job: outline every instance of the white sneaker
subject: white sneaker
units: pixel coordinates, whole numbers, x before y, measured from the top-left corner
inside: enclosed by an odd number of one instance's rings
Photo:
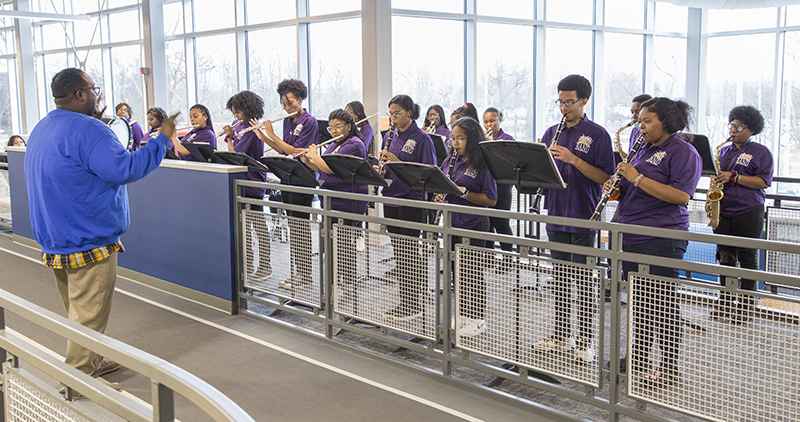
[[[577,347],[575,350],[575,358],[580,362],[586,364],[593,364],[596,360],[596,353],[594,348],[592,345],[588,345],[584,347]]]
[[[566,352],[575,349],[575,341],[573,337],[567,338],[553,335],[532,345],[533,350],[537,352]]]
[[[486,331],[487,327],[486,320],[484,319],[477,319],[466,317],[462,317],[459,319],[464,321],[464,324],[457,332],[458,335],[464,337],[472,337],[477,336],[481,334]]]

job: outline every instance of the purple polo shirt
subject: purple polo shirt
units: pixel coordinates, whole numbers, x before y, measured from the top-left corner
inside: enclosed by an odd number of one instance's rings
[[[475,170],[470,167],[468,162],[463,160],[462,156],[457,156],[451,179],[458,186],[464,187],[471,192],[482,193],[492,200],[497,200],[497,186],[495,180],[486,166],[481,170]],[[462,213],[452,213],[452,228],[472,229],[482,221],[486,217],[482,215],[477,215]],[[464,205],[481,208],[488,208],[459,197],[447,196],[445,199],[447,203],[458,205]],[[448,156],[443,162],[441,166],[442,171],[447,174],[453,156]]]
[[[443,141],[446,147],[449,147],[451,131],[443,126],[439,126],[434,132],[434,134],[443,136]]]
[[[634,125],[631,131],[629,138],[628,153],[632,147],[635,143],[638,138],[641,134],[640,130],[639,130],[638,126]]]
[[[140,141],[140,145],[144,145],[145,144],[159,135],[159,133],[157,132],[159,128],[152,128],[145,134],[143,136]]]
[[[436,158],[433,143],[428,134],[424,132],[413,121],[410,126],[403,132],[397,130],[389,148],[387,150],[397,156],[400,161],[436,165]],[[409,186],[399,180],[389,167],[385,166],[385,178],[393,180],[389,187],[383,188],[381,195],[390,197],[423,200],[423,192],[411,190]],[[384,138],[382,150],[386,150],[386,142],[390,134],[388,131]],[[398,207],[396,205],[384,204],[384,206]]]
[[[141,141],[144,136],[143,130],[140,124],[136,121],[128,119],[133,140],[131,150],[134,151],[138,150],[141,144]]]
[[[548,209],[548,215],[576,218],[588,220],[593,213],[602,193],[602,185],[594,182],[572,165],[559,160],[555,160],[556,165],[567,187],[562,190],[551,188],[545,198],[544,206]],[[560,138],[558,144],[567,148],[579,158],[608,174],[613,174],[615,167],[611,138],[605,129],[584,116],[583,120],[574,126],[564,128]],[[576,233],[590,233],[594,230],[551,224],[546,224],[546,230]],[[543,142],[549,147],[557,130],[557,125],[548,128],[542,137]]]
[[[217,147],[217,142],[216,137],[209,125],[203,128],[195,128],[182,138],[180,143],[186,144],[205,143],[211,145],[216,151]],[[188,161],[199,161],[192,155],[185,156],[179,152],[177,154],[180,159]]]
[[[341,142],[335,142],[328,145],[324,155],[334,154],[343,155],[349,155],[361,158],[366,158],[366,148],[362,140],[355,136]],[[323,182],[321,188],[335,191],[366,194],[368,193],[368,187],[364,184],[355,184],[355,192],[351,183],[345,182],[340,178],[333,174],[329,174],[319,171],[318,176],[319,181]],[[344,212],[353,212],[353,202],[356,202],[355,212],[361,214],[365,214],[367,209],[367,201],[353,201],[340,198],[331,198],[331,209]]]
[[[769,149],[764,145],[749,141],[737,149],[732,145],[728,145],[720,150],[720,163],[722,171],[729,171],[734,170],[743,176],[757,176],[763,179],[767,186],[771,186],[773,175],[773,158]],[[722,217],[730,218],[741,215],[759,206],[764,204],[766,195],[764,189],[752,189],[738,184],[733,186],[726,182],[723,189],[724,195],[720,202],[720,213]]]
[[[241,124],[234,129],[237,135],[233,141],[234,151],[245,154],[258,161],[264,154],[264,143],[259,139],[254,131],[250,131],[244,134],[239,138],[237,134],[252,125],[248,122]],[[245,196],[249,197],[262,199],[264,197],[266,190],[265,188],[248,187],[245,187]],[[248,171],[245,175],[245,180],[262,182],[266,182],[266,172]]]
[[[368,122],[365,122],[358,126],[358,127],[362,135],[363,141],[365,145],[365,150],[368,150],[373,140],[374,134],[373,128],[371,126]]]
[[[303,108],[303,112],[299,117],[296,122],[292,120],[292,117],[288,117],[283,120],[283,141],[296,148],[306,148],[311,145],[317,143],[318,139],[318,121]]]
[[[500,129],[499,133],[495,136],[494,135],[493,140],[501,140],[514,141],[515,139],[510,135],[506,133],[501,129]],[[562,133],[562,138],[563,136],[563,131]]]
[[[658,146],[644,144],[630,162],[644,176],[660,183],[668,185],[687,193],[691,197],[694,193],[701,175],[702,165],[701,159],[694,146],[674,135]],[[621,193],[619,206],[619,223],[630,224],[679,230],[686,230],[689,226],[688,208],[684,205],[670,204],[654,197],[634,185],[623,177],[620,184]],[[622,235],[624,244],[642,244],[654,238],[652,237],[626,233]]]

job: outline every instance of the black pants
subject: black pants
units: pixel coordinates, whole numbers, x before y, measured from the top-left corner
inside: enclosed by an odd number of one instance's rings
[[[427,271],[427,262],[423,262],[420,253],[420,242],[409,242],[405,239],[390,238],[395,258],[395,267],[408,277],[400,277],[399,283],[400,297],[400,307],[415,313],[421,310],[421,295],[425,279],[424,275]],[[424,209],[411,207],[394,207],[384,206],[384,217],[404,221],[424,223],[427,217]],[[393,226],[386,226],[389,233],[415,237],[420,237],[421,230]]]
[[[308,221],[297,221],[290,219],[289,222],[290,244],[290,267],[291,277],[301,283],[305,282],[310,284],[312,267],[311,266],[312,244],[310,225]],[[314,195],[282,191],[283,202],[287,204],[300,205],[310,207],[312,203]],[[297,219],[308,220],[311,214],[307,212],[291,211],[287,210],[287,215]]]
[[[497,187],[497,202],[493,209],[502,210],[510,210],[512,197],[512,185],[498,184]],[[499,234],[508,235],[513,235],[510,225],[510,220],[507,218],[501,218],[489,217],[490,228],[489,231]],[[512,244],[508,243],[500,243],[501,249],[505,251],[512,251]]]
[[[762,204],[743,214],[732,218],[719,217],[719,225],[714,231],[715,234],[720,234],[758,239],[761,238],[764,223],[765,213],[763,204]],[[736,267],[738,263],[741,268],[758,270],[757,254],[757,250],[750,248],[718,245],[717,250],[717,257],[721,265]],[[758,281],[749,279],[741,279],[741,289],[746,290],[756,290]],[[724,278],[720,282],[724,287]]]
[[[460,292],[460,300],[459,304],[460,316],[478,319],[485,319],[487,286],[484,272],[488,266],[489,258],[481,253],[475,258],[476,264],[462,267],[462,282]],[[478,224],[470,229],[471,230],[482,232],[490,232],[490,224],[487,218],[483,218]],[[487,242],[483,239],[469,238],[469,245],[482,248],[485,247]],[[451,250],[455,250],[455,245],[464,242],[461,236],[452,236]]]

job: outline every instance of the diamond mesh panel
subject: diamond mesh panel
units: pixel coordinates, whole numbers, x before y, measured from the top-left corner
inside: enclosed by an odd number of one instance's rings
[[[766,239],[794,243],[800,243],[800,210],[779,208],[768,208],[767,215],[767,226]],[[773,272],[795,275],[800,275],[800,255],[773,251],[767,251],[766,256],[766,271]]]
[[[243,210],[243,254],[245,262],[245,288],[260,290],[301,303],[316,307],[320,307],[319,243],[321,224],[314,220],[306,220],[290,217],[274,215],[252,210]]]
[[[435,297],[432,292],[438,291],[438,262],[433,258],[438,242],[410,237],[377,232],[353,227],[333,224],[334,289],[334,313],[383,326],[424,338],[435,340],[436,317],[435,310]],[[364,239],[365,247],[359,247],[360,239]]]
[[[24,422],[36,421],[41,422],[66,422],[70,421],[83,422],[88,420],[71,409],[66,402],[55,398],[41,390],[14,371],[9,370],[6,364],[3,364],[6,410],[6,421],[11,422],[19,421]]]
[[[736,295],[710,288],[703,288],[631,274],[631,292],[629,305],[628,390],[630,396],[712,420],[725,421],[794,421],[800,419],[800,392],[797,387],[800,380],[800,320],[768,320],[766,311],[758,307],[758,298],[748,295]],[[676,286],[689,293],[678,302],[675,293]],[[721,297],[713,307],[706,306],[706,297]],[[687,324],[700,324],[707,332],[688,329]],[[658,370],[660,377],[654,378]]]
[[[599,315],[598,300],[602,269],[571,263],[555,263],[547,259],[498,253],[479,248],[460,244],[456,246],[455,315],[456,345],[460,348],[593,386],[599,385],[598,327]],[[476,327],[474,319],[485,319],[485,328]],[[548,341],[556,334],[566,337],[557,342]],[[496,255],[504,258],[495,269]],[[480,312],[483,305],[485,314]]]

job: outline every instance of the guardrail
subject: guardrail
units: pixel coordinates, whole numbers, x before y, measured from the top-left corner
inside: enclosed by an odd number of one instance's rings
[[[800,399],[796,387],[800,379],[800,298],[769,291],[742,291],[737,287],[740,276],[799,289],[800,276],[720,266],[693,250],[710,249],[717,244],[740,245],[742,238],[457,206],[242,181],[236,181],[238,193],[246,185],[310,194],[324,194],[322,210],[237,196],[240,309],[246,315],[295,328],[343,346],[405,364],[558,420],[606,419],[614,422],[621,416],[650,421],[672,420],[682,414],[709,420],[800,420]],[[600,248],[591,248],[548,242],[545,235],[512,237],[451,228],[450,217],[454,211],[515,219],[532,228],[549,223],[597,229],[606,234]],[[330,211],[330,197],[443,210],[443,226],[438,226]],[[690,241],[691,252],[681,260],[621,251],[621,234],[632,233]],[[800,245],[787,242],[747,239],[749,247],[798,257]],[[577,344],[566,341],[549,348],[541,343],[556,331],[556,319],[566,317]],[[549,257],[552,250],[588,256],[585,262],[561,262]],[[403,236],[386,232],[386,224],[426,232],[426,237]],[[681,269],[681,278],[657,276],[649,270],[655,265]],[[621,280],[621,262],[638,263],[638,270]],[[513,243],[516,252],[506,252],[490,247],[495,242]],[[310,212],[310,220],[285,216],[285,211]],[[360,227],[347,220],[365,221],[369,228]],[[254,205],[261,205],[267,213],[249,208]],[[395,312],[397,305],[414,312]],[[650,380],[657,370],[661,378]],[[603,301],[607,289],[610,301]]]
[[[78,401],[66,401],[51,383],[42,380],[20,364],[22,362],[80,393],[105,410],[128,421],[171,421],[175,419],[174,393],[182,396],[216,421],[253,421],[251,417],[225,395],[195,376],[159,358],[89,329],[0,289],[0,356],[3,360],[5,421],[29,420],[58,422],[68,420],[108,420],[108,415],[99,415],[97,408]],[[38,326],[67,340],[74,342],[149,378],[152,386],[152,404],[143,403],[108,387],[99,381],[76,369],[6,329],[5,324],[5,312],[10,312]]]

